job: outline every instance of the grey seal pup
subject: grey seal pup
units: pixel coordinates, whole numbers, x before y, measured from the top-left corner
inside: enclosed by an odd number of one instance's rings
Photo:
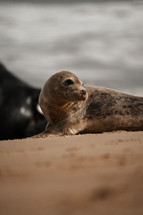
[[[143,130],[143,97],[140,97],[120,92],[110,89],[98,87],[90,86],[84,86],[81,80],[74,74],[70,72],[66,71],[62,71],[53,75],[45,84],[41,91],[39,98],[39,104],[48,123],[43,133],[41,133],[41,136],[58,135],[73,135],[87,133],[94,133],[107,132],[121,130],[132,131],[136,131]]]

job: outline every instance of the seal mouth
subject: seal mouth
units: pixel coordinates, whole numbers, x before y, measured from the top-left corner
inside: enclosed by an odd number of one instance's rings
[[[88,96],[87,94],[83,96],[78,100],[84,101],[87,100]]]
[[[87,95],[83,97],[82,100],[87,100],[88,96],[89,95]]]
[[[67,92],[66,94],[66,98],[71,101],[78,101],[76,102],[81,101],[83,101],[87,99],[88,97],[87,92],[84,90],[83,90],[79,92],[75,91],[73,91],[68,94]]]

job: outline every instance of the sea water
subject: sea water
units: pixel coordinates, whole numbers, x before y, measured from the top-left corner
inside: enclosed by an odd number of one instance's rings
[[[139,95],[143,95],[143,5],[141,0],[139,4],[135,1],[131,2],[123,2],[95,3],[49,4],[16,3],[12,4],[0,3],[0,61],[5,63],[6,66],[16,75],[33,86],[41,87],[48,78],[53,74],[62,70],[68,70],[76,74],[82,79],[85,84],[95,85],[112,88]]]

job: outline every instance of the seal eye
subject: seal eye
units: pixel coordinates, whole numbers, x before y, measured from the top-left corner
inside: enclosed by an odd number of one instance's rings
[[[74,81],[70,79],[66,79],[68,80],[65,80],[64,85],[67,86],[75,84],[74,83]]]

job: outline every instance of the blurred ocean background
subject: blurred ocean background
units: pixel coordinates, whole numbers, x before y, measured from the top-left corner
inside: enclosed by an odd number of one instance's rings
[[[112,88],[134,94],[143,96],[143,1],[72,1],[37,1],[37,3],[31,1],[21,2],[16,2],[0,1],[0,61],[4,63],[14,74],[34,86],[41,87],[50,76],[55,73],[62,70],[68,70],[74,73],[82,79],[85,84],[95,85]]]

